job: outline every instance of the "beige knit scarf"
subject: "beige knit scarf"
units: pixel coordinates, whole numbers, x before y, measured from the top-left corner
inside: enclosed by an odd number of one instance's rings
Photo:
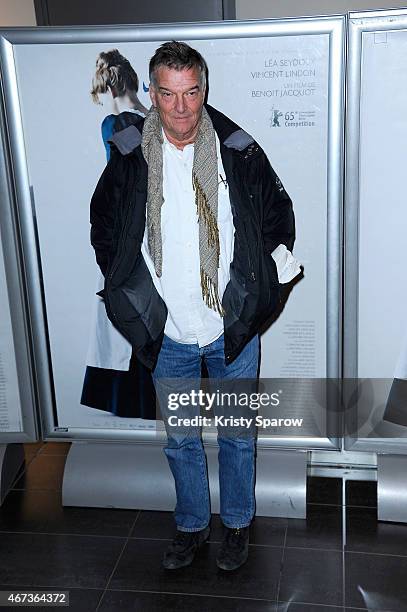
[[[195,200],[199,225],[200,280],[203,298],[208,307],[214,310],[223,316],[224,312],[218,294],[218,273],[220,249],[217,220],[218,204],[218,170],[215,133],[211,120],[204,106],[194,147],[194,154],[192,174],[192,182],[195,193]],[[149,254],[152,258],[157,276],[162,276],[161,208],[163,203],[163,178],[162,125],[158,110],[153,106],[148,113],[145,120],[142,135],[142,149],[144,157],[148,165],[148,188],[146,221],[147,225]]]

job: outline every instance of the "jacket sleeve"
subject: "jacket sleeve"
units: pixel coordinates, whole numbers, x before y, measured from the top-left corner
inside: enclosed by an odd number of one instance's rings
[[[272,253],[280,244],[284,244],[290,252],[292,251],[295,239],[295,223],[292,202],[281,181],[271,166],[265,154],[263,154],[262,159],[261,177],[263,209],[263,224],[262,229],[264,245],[267,252]]]
[[[118,178],[119,174],[118,169],[119,157],[119,153],[112,151],[109,161],[99,179],[90,203],[90,222],[91,226],[90,235],[90,240],[95,252],[96,260],[104,277],[106,275],[111,247],[116,216],[120,199],[120,188]]]

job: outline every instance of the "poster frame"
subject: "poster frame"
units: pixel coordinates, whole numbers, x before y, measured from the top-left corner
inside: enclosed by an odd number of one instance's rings
[[[16,67],[13,54],[14,46],[26,44],[54,44],[113,43],[178,39],[187,40],[302,35],[329,35],[327,167],[327,329],[327,377],[337,379],[341,376],[342,363],[341,346],[342,322],[342,233],[343,201],[344,125],[345,45],[346,17],[342,15],[335,16],[243,21],[119,26],[10,28],[0,31],[0,58],[4,73],[5,121],[8,127],[8,139],[12,158],[13,178],[16,189],[21,237],[24,248],[27,288],[30,299],[30,313],[33,326],[34,357],[38,379],[39,393],[45,440],[63,440],[82,439],[144,441],[157,440],[156,431],[76,428],[71,431],[55,427],[56,413],[52,382],[52,368],[47,337],[47,328],[41,290],[41,271],[38,264],[36,231],[33,217],[21,112],[19,102]],[[306,449],[340,449],[340,438],[268,438],[259,436],[259,445],[265,446]]]
[[[359,255],[359,241],[360,227],[359,218],[361,149],[360,145],[361,123],[361,93],[363,76],[362,69],[363,37],[364,33],[403,30],[407,30],[407,9],[394,9],[356,12],[348,13],[348,53],[346,85],[346,128],[345,141],[346,145],[345,168],[344,265],[344,308],[343,353],[344,362],[343,379],[358,380],[358,353]],[[384,453],[407,454],[407,444],[403,439],[391,438],[360,438],[347,434],[355,428],[355,412],[345,410],[344,421],[344,450]]]
[[[5,121],[3,90],[0,89],[0,132],[3,145],[0,150],[0,256],[3,260],[4,266],[9,312],[0,314],[0,316],[10,318],[12,333],[13,355],[4,355],[5,359],[12,358],[15,363],[20,404],[9,408],[20,411],[20,431],[0,431],[0,444],[15,443],[31,443],[37,441],[40,436],[41,427],[38,409],[36,379],[33,367],[33,357],[32,334],[27,298],[25,272],[18,233],[17,210],[15,206],[14,187],[11,177],[10,152],[6,145],[7,139],[7,127]]]

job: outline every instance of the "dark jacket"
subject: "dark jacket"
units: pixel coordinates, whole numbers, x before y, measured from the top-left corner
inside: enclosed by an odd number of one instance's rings
[[[271,252],[282,242],[292,251],[294,240],[294,218],[291,201],[262,149],[250,136],[224,115],[208,105],[207,109],[219,139],[222,160],[228,184],[235,231],[234,254],[230,269],[230,280],[223,294],[225,362],[230,364],[275,310],[280,298],[277,270]],[[141,150],[141,136],[143,121],[141,117],[139,122],[115,134],[111,140],[111,157],[97,184],[90,206],[91,242],[96,252],[96,259],[105,277],[105,286],[100,294],[104,298],[108,317],[121,333],[128,339],[141,362],[153,370],[161,346],[167,314],[166,305],[156,290],[141,251],[145,225],[147,190],[147,166]]]

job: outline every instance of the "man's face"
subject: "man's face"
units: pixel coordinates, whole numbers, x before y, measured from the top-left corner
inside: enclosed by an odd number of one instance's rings
[[[203,105],[205,92],[201,85],[199,69],[195,67],[188,69],[177,70],[160,65],[155,72],[155,85],[150,84],[150,95],[153,105],[158,109],[166,136],[173,144],[182,146],[194,141],[197,133]]]

